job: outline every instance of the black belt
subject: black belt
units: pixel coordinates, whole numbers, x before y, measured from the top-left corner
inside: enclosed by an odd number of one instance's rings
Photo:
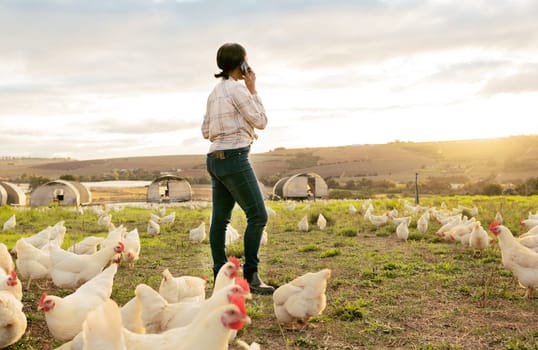
[[[246,147],[236,149],[224,150],[218,150],[210,153],[207,155],[217,159],[221,160],[225,159],[230,158],[233,156],[240,155],[240,154],[248,152],[250,150],[250,146],[246,146]]]

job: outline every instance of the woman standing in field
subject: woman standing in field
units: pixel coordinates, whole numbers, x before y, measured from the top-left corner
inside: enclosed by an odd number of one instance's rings
[[[212,255],[214,277],[227,261],[225,250],[225,233],[232,214],[232,210],[236,201],[246,214],[247,224],[244,235],[245,262],[243,268],[244,277],[248,282],[253,293],[264,294],[273,294],[274,288],[264,283],[257,274],[259,261],[258,252],[264,228],[267,222],[267,213],[257,179],[248,159],[251,143],[257,138],[254,129],[264,129],[268,123],[264,107],[256,89],[256,76],[253,70],[248,66],[246,52],[242,46],[236,43],[226,43],[217,50],[217,65],[222,71],[214,76],[221,79],[208,97],[207,107],[202,126],[203,137],[212,141],[206,161],[207,168],[212,180],[212,216],[209,236]]]

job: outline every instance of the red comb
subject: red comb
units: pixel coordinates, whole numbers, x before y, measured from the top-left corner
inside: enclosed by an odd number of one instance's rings
[[[241,288],[247,292],[250,292],[250,288],[248,282],[243,278],[236,278],[235,280],[235,284],[239,285]]]
[[[492,231],[498,227],[499,225],[500,224],[496,221],[494,221],[490,224],[489,228],[491,232]]]
[[[235,258],[237,257],[231,256],[228,259],[228,261],[233,263],[238,270],[240,267],[240,263],[239,259]]]
[[[239,309],[242,315],[247,315],[246,309],[245,298],[238,296],[232,296],[230,299],[230,303],[235,304]]]
[[[47,294],[45,291],[40,298],[39,302],[40,306],[44,301],[47,296]]]
[[[16,280],[17,279],[17,275],[15,270],[12,270],[11,273],[10,272],[12,278]]]

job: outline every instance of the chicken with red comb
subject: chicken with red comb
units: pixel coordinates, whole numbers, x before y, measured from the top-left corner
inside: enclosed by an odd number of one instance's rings
[[[493,221],[489,227],[491,232],[498,237],[501,253],[503,266],[512,272],[518,280],[520,285],[527,289],[525,296],[530,299],[535,288],[538,287],[538,253],[523,245],[515,238],[510,230],[506,226],[500,225],[497,221]]]

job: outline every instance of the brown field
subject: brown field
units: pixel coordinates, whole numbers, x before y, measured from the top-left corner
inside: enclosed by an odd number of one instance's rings
[[[106,187],[92,187],[91,190],[93,203],[105,203],[128,202],[146,202],[147,187],[128,187],[124,188]],[[211,194],[211,189],[210,185],[192,185],[192,193],[194,201],[201,200],[210,200]]]
[[[500,183],[507,183],[534,177],[538,170],[538,136],[516,136],[496,139],[432,142],[398,142],[374,145],[354,145],[338,147],[292,149],[279,148],[265,153],[255,153],[251,155],[253,165],[259,177],[281,177],[303,172],[316,172],[323,177],[352,178],[368,177],[375,180],[387,179],[403,183],[413,181],[416,173],[420,173],[421,178],[436,177],[458,177],[476,181],[487,178]],[[143,170],[149,172],[172,173],[188,178],[206,178],[205,155],[176,155],[116,158],[78,161],[69,159],[0,159],[0,178],[8,179],[26,174],[54,178],[68,174],[78,176],[99,176]]]

